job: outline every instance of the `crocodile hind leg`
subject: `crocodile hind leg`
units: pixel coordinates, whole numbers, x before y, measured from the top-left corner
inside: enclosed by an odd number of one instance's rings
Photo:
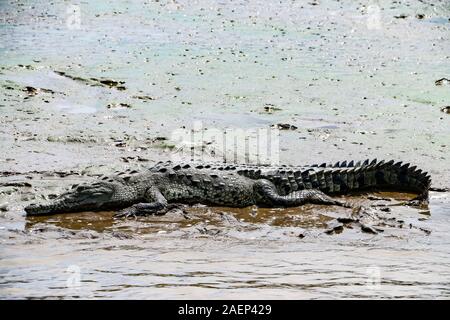
[[[308,203],[343,206],[346,207],[352,207],[345,202],[334,199],[321,191],[316,189],[310,189],[306,190],[294,191],[286,195],[279,195],[279,194],[275,186],[269,180],[259,180],[254,186],[256,193],[258,204],[273,206],[282,206],[286,207],[299,206]]]
[[[169,205],[165,198],[157,188],[152,187],[147,190],[144,199],[148,202],[143,202],[135,204],[116,213],[115,216],[117,218],[127,218],[131,216],[135,217],[139,215],[162,215],[173,209],[175,205]]]
[[[154,202],[150,203],[138,203],[131,206],[127,208],[121,210],[114,215],[117,218],[122,218],[135,217],[139,215],[163,215],[169,210],[168,207],[158,202]]]

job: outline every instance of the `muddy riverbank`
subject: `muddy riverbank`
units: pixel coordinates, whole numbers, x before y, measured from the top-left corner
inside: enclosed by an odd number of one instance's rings
[[[80,2],[12,1],[0,3],[0,214],[0,297],[17,298],[241,298],[345,298],[377,297],[392,298],[449,298],[450,290],[450,193],[432,192],[428,209],[393,207],[388,217],[403,221],[375,234],[347,226],[340,232],[325,233],[333,219],[350,213],[342,209],[313,206],[284,210],[262,210],[218,208],[190,208],[187,217],[177,211],[167,216],[124,220],[113,220],[111,212],[62,215],[44,218],[25,218],[23,205],[58,194],[72,183],[92,180],[99,175],[129,169],[143,168],[172,157],[179,146],[172,140],[176,130],[242,129],[246,130],[280,128],[279,163],[298,164],[372,158],[410,162],[431,174],[434,188],[449,188],[450,115],[444,110],[450,103],[450,29],[450,9],[448,1],[372,1],[248,2],[206,1],[132,1]],[[366,195],[357,195],[348,200],[367,204],[375,202]],[[407,197],[403,194],[387,194],[393,203]]]

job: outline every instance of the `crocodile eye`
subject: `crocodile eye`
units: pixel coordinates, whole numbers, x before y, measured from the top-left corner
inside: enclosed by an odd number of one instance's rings
[[[78,184],[73,184],[71,187],[71,189],[74,189],[78,187]]]
[[[88,186],[81,185],[77,185],[76,190],[77,191],[82,191],[88,188],[86,187]]]
[[[99,190],[101,191],[96,191],[91,194],[93,196],[101,196],[105,194],[106,194],[106,192]]]

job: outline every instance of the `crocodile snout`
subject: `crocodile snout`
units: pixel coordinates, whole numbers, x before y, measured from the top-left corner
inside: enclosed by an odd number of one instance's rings
[[[37,204],[31,204],[27,206],[24,209],[27,215],[43,215],[51,213],[51,207],[47,205]]]

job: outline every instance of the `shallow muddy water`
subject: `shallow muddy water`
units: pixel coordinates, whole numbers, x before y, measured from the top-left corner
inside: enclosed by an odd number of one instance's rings
[[[0,298],[153,298],[212,299],[307,298],[450,298],[450,192],[431,192],[429,208],[392,206],[390,211],[369,211],[379,219],[377,235],[351,223],[328,233],[336,218],[349,216],[351,209],[308,205],[302,208],[278,209],[242,209],[195,207],[161,216],[126,220],[113,218],[112,212],[70,214],[47,217],[24,217],[24,205],[54,196],[70,185],[119,170],[142,168],[174,156],[173,131],[201,126],[200,131],[231,128],[258,129],[289,123],[289,130],[280,130],[279,163],[298,164],[369,158],[388,159],[410,162],[431,174],[434,188],[450,188],[450,116],[441,110],[450,104],[450,39],[450,5],[448,1],[270,1],[203,1],[52,1],[0,1],[0,11],[0,287]],[[358,194],[347,199],[356,205],[393,204],[412,197],[404,193]]]

